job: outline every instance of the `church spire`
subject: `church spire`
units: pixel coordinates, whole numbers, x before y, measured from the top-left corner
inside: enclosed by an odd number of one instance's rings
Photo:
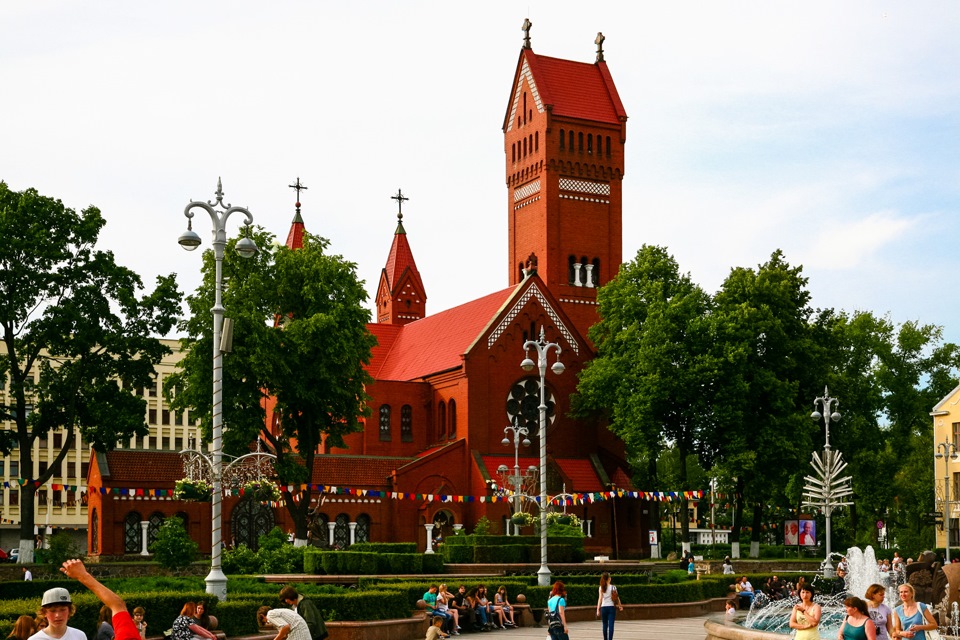
[[[301,216],[300,192],[308,188],[301,183],[298,176],[295,183],[288,186],[296,191],[295,214],[288,235],[286,242],[287,247],[293,249],[300,249],[303,245],[303,235],[305,230],[305,226]]]
[[[390,197],[398,202],[397,218],[398,222],[386,264],[382,271],[376,297],[377,311],[377,319],[379,323],[396,324],[405,324],[421,318],[425,316],[426,293],[403,225],[402,205],[409,200],[399,188],[397,194]]]

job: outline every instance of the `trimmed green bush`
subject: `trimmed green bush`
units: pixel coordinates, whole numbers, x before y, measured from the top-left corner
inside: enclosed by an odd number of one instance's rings
[[[356,543],[350,546],[347,551],[383,553],[396,554],[403,554],[405,553],[414,554],[418,552],[416,543],[384,543],[365,542],[361,543]]]

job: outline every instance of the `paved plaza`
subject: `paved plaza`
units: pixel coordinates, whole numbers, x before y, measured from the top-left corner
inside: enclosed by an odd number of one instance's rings
[[[712,616],[648,620],[616,620],[614,640],[701,640],[705,638],[704,622]],[[478,634],[465,634],[460,638],[473,638],[482,636],[483,640],[550,640],[545,627],[521,627],[515,629]],[[569,624],[569,635],[571,640],[602,640],[602,629],[600,620],[581,622],[574,622]]]

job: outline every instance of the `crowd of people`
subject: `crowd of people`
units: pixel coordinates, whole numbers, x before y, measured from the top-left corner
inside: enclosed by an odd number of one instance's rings
[[[461,583],[457,588],[456,593],[450,591],[446,583],[430,585],[422,598],[427,608],[427,615],[440,620],[439,633],[446,635],[458,635],[465,630],[482,632],[516,627],[514,608],[510,602],[507,589],[502,585],[489,597],[486,585],[481,584],[468,588]]]

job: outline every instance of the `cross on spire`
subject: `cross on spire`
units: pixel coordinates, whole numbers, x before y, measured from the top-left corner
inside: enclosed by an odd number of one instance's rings
[[[404,196],[403,195],[401,189],[398,188],[398,193],[394,196],[390,197],[398,202],[398,212],[397,216],[399,221],[402,221],[402,203],[410,199]]]
[[[532,27],[532,22],[526,17],[523,23],[522,28],[525,34],[524,38],[524,42],[523,49],[531,49],[530,31]]]
[[[301,184],[299,177],[297,177],[295,183],[288,186],[296,191],[296,207],[298,212],[301,206],[300,199],[300,192],[309,188]]]
[[[598,32],[595,42],[597,49],[596,62],[604,62],[603,44],[605,37],[602,32]]]

